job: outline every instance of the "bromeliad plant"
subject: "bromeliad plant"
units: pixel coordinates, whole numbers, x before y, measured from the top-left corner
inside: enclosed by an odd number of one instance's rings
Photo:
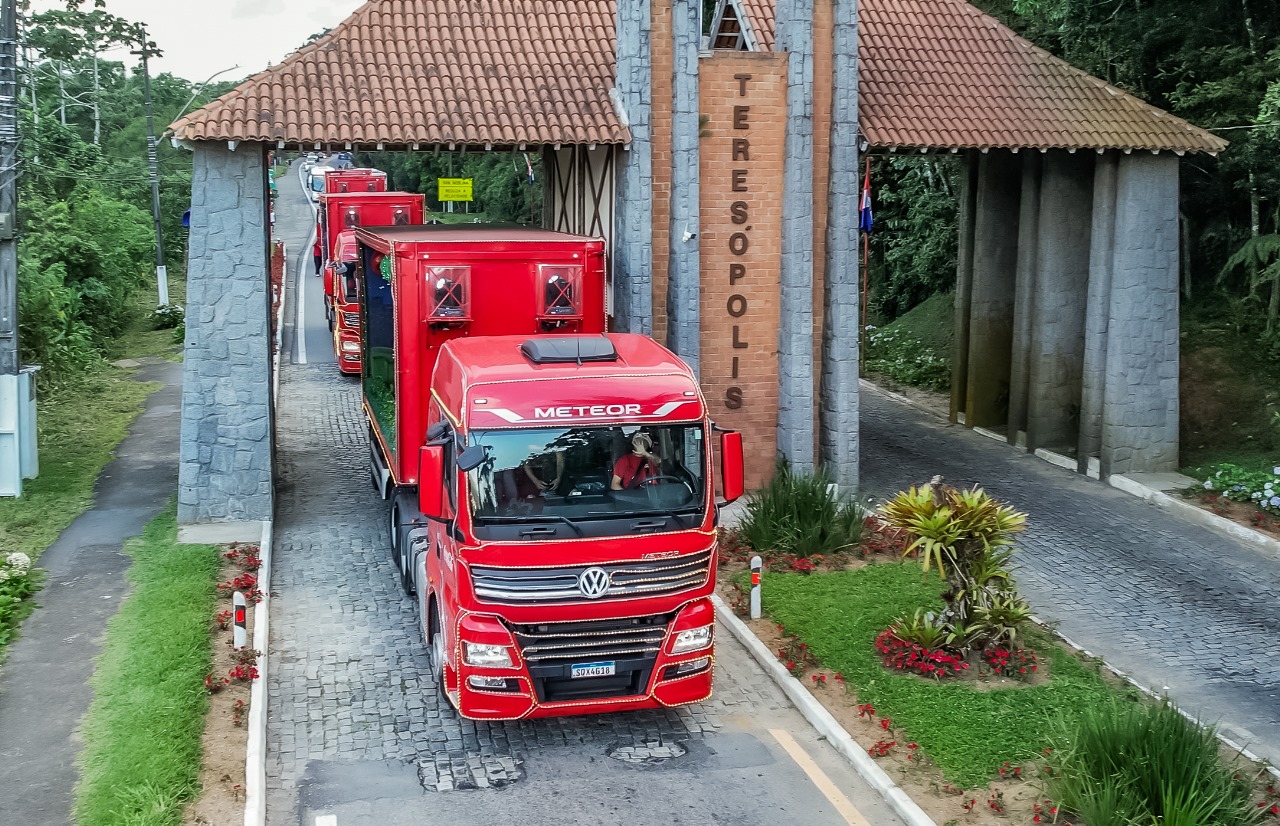
[[[1031,614],[1030,605],[1018,595],[1008,565],[1014,551],[1013,536],[1025,529],[1027,516],[993,499],[979,486],[966,491],[942,485],[939,477],[928,485],[901,492],[880,509],[880,518],[891,527],[904,531],[910,539],[903,556],[917,552],[924,573],[935,570],[947,581],[942,596],[946,607],[937,615],[899,620],[893,629],[900,639],[922,644],[925,634],[921,624],[933,626],[927,637],[939,641],[936,647],[947,647],[961,652],[980,651],[996,645],[1012,645]]]

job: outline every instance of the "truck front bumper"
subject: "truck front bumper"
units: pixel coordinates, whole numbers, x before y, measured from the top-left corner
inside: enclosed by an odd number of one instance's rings
[[[714,625],[714,607],[704,598],[690,602],[671,614],[588,622],[559,622],[531,625],[510,625],[490,616],[468,615],[459,628],[458,668],[452,694],[462,716],[475,719],[511,719],[571,715],[678,706],[703,701],[711,696],[714,665],[713,634],[709,634],[705,645],[692,650],[678,650],[676,644],[682,632],[697,634],[699,629]],[[461,655],[468,641],[492,644],[500,638],[495,627],[505,628],[513,661],[510,668],[470,666]]]

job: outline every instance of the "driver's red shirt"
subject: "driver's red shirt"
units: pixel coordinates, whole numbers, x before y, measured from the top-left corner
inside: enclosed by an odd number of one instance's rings
[[[647,479],[657,475],[658,469],[653,461],[634,453],[629,453],[616,461],[613,474],[619,478],[624,489],[635,488]]]

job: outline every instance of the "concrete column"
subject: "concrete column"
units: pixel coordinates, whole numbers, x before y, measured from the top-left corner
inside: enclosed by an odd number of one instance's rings
[[[699,146],[700,118],[698,57],[701,38],[701,0],[673,0],[672,5],[672,134],[667,301],[667,343],[698,375],[700,363],[700,328],[699,167]]]
[[[1114,251],[1106,360],[1105,391],[1102,426],[1101,469],[1102,475],[1176,470],[1178,464],[1179,272],[1178,196],[1178,158],[1169,152],[1156,155],[1137,153],[1119,158],[1116,180]]]
[[[1009,151],[999,150],[983,154],[980,159],[973,243],[973,263],[969,315],[966,421],[968,426],[1001,427],[1007,420],[1013,322],[1013,304],[1018,253],[1017,244],[1021,183],[1020,160]]]
[[[835,0],[832,42],[832,97],[825,256],[823,342],[819,421],[820,458],[825,469],[842,488],[852,490],[858,487],[859,435],[859,304],[860,288],[858,210],[859,191],[857,63],[857,0]]]
[[[974,234],[978,187],[977,180],[979,166],[978,153],[970,151],[966,157],[964,168],[959,180],[958,205],[958,232],[957,283],[954,305],[954,329],[952,355],[951,398],[950,420],[958,423],[965,415],[967,404],[968,361],[970,330],[970,312],[974,259]]]
[[[614,290],[614,330],[650,335],[653,326],[652,289],[652,186],[651,88],[650,27],[650,0],[630,0],[617,3],[617,42],[615,103],[631,134],[631,145],[620,153],[614,232],[613,286]]]
[[[1009,393],[1008,440],[1011,444],[1019,444],[1019,432],[1025,437],[1028,404],[1032,314],[1031,310],[1037,267],[1037,241],[1040,201],[1041,154],[1037,152],[1020,152],[1022,160],[1022,186],[1018,227],[1018,246],[1013,304],[1013,327]]]
[[[261,144],[243,143],[233,152],[225,143],[197,143],[194,153],[188,264],[187,319],[183,381],[178,510],[184,541],[257,541],[263,522],[272,516],[272,442],[267,201],[265,150]]]
[[[1027,441],[1029,449],[1046,448],[1069,452],[1077,443],[1084,337],[1084,299],[1088,287],[1091,195],[1093,156],[1054,150],[1043,157],[1037,248],[1038,269],[1032,296],[1032,345],[1030,354]]]
[[[1080,423],[1077,453],[1078,471],[1087,472],[1090,458],[1098,455],[1101,447],[1108,332],[1112,284],[1112,267],[1114,263],[1116,188],[1119,154],[1113,151],[1098,157],[1095,163],[1092,209],[1092,222],[1082,378]]]
[[[787,98],[780,271],[779,380],[779,424],[777,433],[779,453],[799,472],[812,472],[815,462],[815,397],[813,285],[814,192],[813,139],[813,0],[778,0],[776,7],[776,50],[788,53]]]

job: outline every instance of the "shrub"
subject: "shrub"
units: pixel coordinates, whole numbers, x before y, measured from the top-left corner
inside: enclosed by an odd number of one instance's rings
[[[950,386],[951,370],[949,362],[937,355],[920,340],[906,333],[895,330],[869,328],[865,366],[868,371],[883,374],[904,384],[941,391],[947,390]]]
[[[168,304],[159,306],[148,315],[154,329],[171,329],[180,327],[184,324],[185,312],[183,306],[178,304]]]
[[[838,498],[832,494],[831,481],[825,474],[797,474],[783,461],[767,486],[748,497],[745,518],[740,528],[743,538],[758,553],[774,552],[803,557],[828,554],[851,549],[858,544],[862,535],[865,515],[863,508],[852,500]]]
[[[1267,512],[1280,515],[1280,466],[1273,467],[1270,473],[1263,471],[1252,471],[1230,463],[1217,464],[1214,471],[1203,484],[1204,489],[1218,494],[1234,501],[1250,503]]]
[[[18,552],[0,554],[0,648],[8,642],[13,633],[13,629],[22,618],[27,608],[24,604],[25,600],[34,593],[36,586],[31,573],[31,560],[26,554]]]
[[[962,658],[940,648],[932,649],[899,638],[894,629],[890,628],[879,635],[875,641],[875,648],[879,653],[886,668],[913,673],[937,679],[956,676],[959,672],[967,669],[968,665]]]
[[[947,642],[960,650],[981,649],[991,645],[1013,643],[1019,628],[1031,617],[1030,605],[1018,595],[1007,566],[1013,552],[1012,537],[1025,528],[1026,515],[992,499],[979,487],[964,491],[942,485],[939,479],[928,485],[899,493],[879,510],[882,519],[891,527],[904,531],[911,540],[904,554],[918,552],[925,573],[935,567],[945,578],[948,585],[942,596],[946,606],[937,623],[951,632]]]
[[[1115,700],[1081,708],[1075,722],[1060,721],[1052,743],[1058,761],[1055,772],[1047,780],[1049,793],[1064,808],[1091,824],[1117,823],[1214,824],[1218,826],[1246,826],[1257,822],[1258,810],[1250,801],[1249,784],[1221,760],[1215,731],[1188,720],[1167,701],[1151,706]]]

